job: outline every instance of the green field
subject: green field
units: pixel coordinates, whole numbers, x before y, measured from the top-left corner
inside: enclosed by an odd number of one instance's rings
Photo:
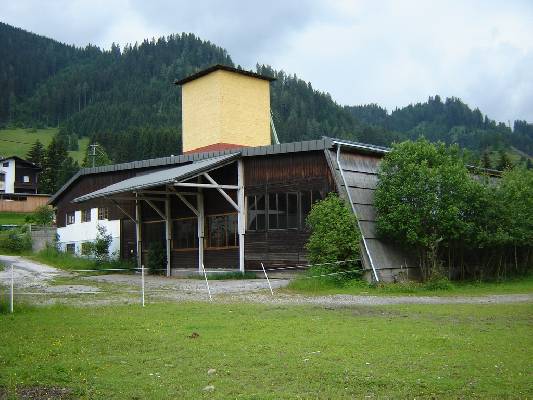
[[[51,141],[53,137],[57,132],[57,128],[37,129],[24,129],[18,128],[16,129],[0,129],[0,155],[5,156],[11,156],[15,155],[20,157],[25,158],[32,145],[38,140],[46,147]],[[89,138],[84,137],[79,140],[79,151],[71,151],[69,153],[73,159],[81,163],[83,160],[85,150],[89,142]]]
[[[23,225],[27,216],[31,215],[32,214],[26,213],[2,212],[0,212],[0,225]]]
[[[0,398],[27,391],[67,389],[75,399],[153,399],[240,398],[244,399],[363,398],[455,399],[460,398],[532,398],[533,305],[463,305],[364,307],[329,309],[299,306],[273,306],[229,304],[164,303],[146,306],[112,306],[88,308],[52,307],[20,309],[14,315],[0,314]]]
[[[310,279],[302,277],[291,282],[285,292],[312,295],[331,295],[336,294],[359,295],[393,295],[403,296],[407,295],[424,296],[473,296],[507,294],[524,294],[533,293],[533,275],[524,277],[495,282],[457,282],[429,283],[410,282],[373,285],[364,281],[356,280],[338,283],[334,281],[325,279]]]

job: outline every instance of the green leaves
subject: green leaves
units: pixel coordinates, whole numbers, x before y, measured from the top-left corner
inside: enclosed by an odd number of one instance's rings
[[[325,199],[314,204],[308,217],[307,222],[311,229],[311,234],[306,246],[309,253],[309,259],[311,264],[317,264],[330,263],[338,261],[352,260],[358,257],[360,253],[359,246],[360,235],[355,217],[352,212],[344,202],[334,193],[330,193]],[[343,265],[335,265],[333,266],[327,266],[321,269],[334,272],[340,269],[348,269]]]

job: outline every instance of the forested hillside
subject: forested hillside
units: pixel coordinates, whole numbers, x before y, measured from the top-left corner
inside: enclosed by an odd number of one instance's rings
[[[115,45],[106,51],[90,45],[83,48],[77,48],[0,23],[0,128],[59,128],[53,149],[45,149],[42,162],[44,169],[43,190],[54,192],[78,165],[66,156],[66,150],[77,150],[81,136],[99,144],[99,163],[124,161],[176,154],[181,151],[181,90],[172,82],[216,63],[234,66],[232,59],[225,50],[192,34],[177,34],[128,45],[122,49]],[[533,126],[524,121],[515,121],[514,130],[491,120],[477,109],[473,110],[456,98],[443,100],[436,96],[425,102],[389,112],[377,105],[341,107],[328,94],[314,90],[312,85],[282,71],[275,71],[270,66],[257,65],[257,72],[277,78],[272,84],[272,109],[279,138],[284,142],[319,138],[323,136],[337,137],[382,145],[423,135],[434,141],[455,142],[474,151],[474,160],[485,150],[505,150],[513,146],[525,154],[533,154]],[[51,167],[65,170],[59,176]],[[67,157],[61,163],[53,158]],[[0,136],[7,132],[0,130]]]

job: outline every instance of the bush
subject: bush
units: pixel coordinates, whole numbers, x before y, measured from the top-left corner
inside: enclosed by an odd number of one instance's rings
[[[311,234],[306,245],[309,255],[310,263],[316,265],[310,269],[312,274],[325,274],[353,270],[360,264],[355,262],[332,264],[336,262],[357,259],[360,255],[360,235],[355,216],[345,203],[334,193],[330,193],[325,199],[314,204],[307,218],[307,222],[311,229]],[[354,274],[341,274],[328,278],[336,281],[354,278]]]
[[[38,206],[33,213],[26,217],[26,222],[29,223],[38,225],[43,226],[51,226],[53,222],[54,216],[54,212],[51,207],[46,205]]]
[[[147,267],[152,274],[162,274],[165,272],[161,270],[166,268],[166,253],[165,249],[160,242],[152,242],[149,247],[148,254]]]
[[[108,234],[106,229],[104,226],[98,225],[97,228],[97,237],[95,241],[93,241],[89,247],[90,250],[98,262],[102,263],[103,262],[109,261],[109,249],[112,242],[112,238],[111,234]]]
[[[31,250],[32,246],[32,242],[30,234],[25,226],[21,228],[13,229],[7,232],[0,237],[0,249],[13,253],[20,253],[24,251]]]

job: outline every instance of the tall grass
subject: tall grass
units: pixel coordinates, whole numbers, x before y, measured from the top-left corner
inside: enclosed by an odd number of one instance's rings
[[[117,260],[99,261],[94,259],[79,257],[66,253],[58,251],[52,247],[48,247],[39,252],[28,256],[32,260],[36,261],[65,270],[87,269],[98,270],[117,268],[131,269],[135,266],[132,262],[121,260]]]

